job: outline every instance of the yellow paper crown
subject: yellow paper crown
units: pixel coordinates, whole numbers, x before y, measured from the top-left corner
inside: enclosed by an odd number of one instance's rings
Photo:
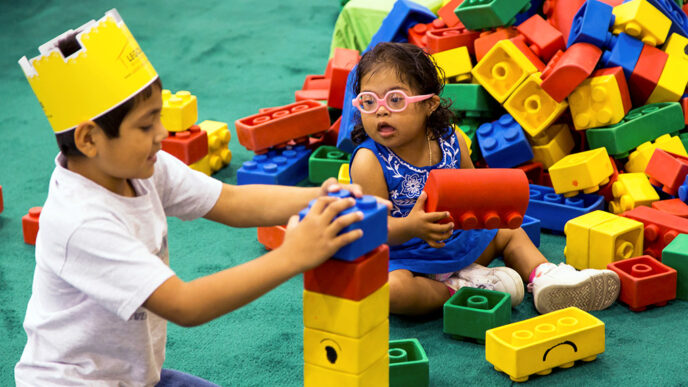
[[[94,119],[118,106],[151,84],[157,78],[157,74],[115,8],[105,13],[104,17],[97,21],[92,20],[77,29],[76,39],[82,48],[65,58],[58,47],[58,41],[76,31],[70,30],[39,47],[40,55],[29,60],[25,57],[20,58],[19,62],[55,133],[60,133],[73,129],[81,122]]]

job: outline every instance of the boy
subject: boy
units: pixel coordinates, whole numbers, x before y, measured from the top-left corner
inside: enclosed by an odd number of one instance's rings
[[[318,188],[267,186],[230,186],[192,170],[166,152],[158,152],[167,133],[160,120],[162,87],[155,71],[115,9],[99,20],[90,22],[41,46],[39,57],[19,61],[52,126],[60,148],[40,222],[36,246],[36,265],[32,294],[25,317],[27,344],[14,372],[17,385],[154,385],[160,381],[166,336],[166,319],[183,326],[199,325],[247,304],[296,274],[316,266],[345,245],[362,236],[360,230],[337,235],[345,227],[362,218],[362,213],[347,214],[333,221],[336,215],[353,204],[353,199],[333,199],[326,192],[339,189],[332,178]],[[289,223],[283,246],[252,261],[187,283],[176,277],[168,265],[166,215],[188,220],[202,217],[236,227],[246,227]],[[210,383],[178,372],[162,369],[162,384],[184,383],[203,386]],[[317,196],[321,196],[301,223],[295,214]],[[360,187],[350,186],[352,191],[360,196]]]

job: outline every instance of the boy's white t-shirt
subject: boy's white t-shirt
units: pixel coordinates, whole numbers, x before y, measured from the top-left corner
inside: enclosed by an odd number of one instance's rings
[[[124,197],[113,193],[92,181],[67,169],[65,157],[60,153],[56,159],[56,167],[51,177],[48,197],[41,213],[39,231],[36,243],[36,264],[31,297],[28,304],[24,325],[28,342],[15,369],[15,378],[18,385],[44,386],[49,385],[91,386],[152,385],[158,382],[164,359],[166,336],[166,321],[141,306],[154,291],[175,273],[169,268],[166,215],[191,220],[207,214],[219,198],[222,183],[190,168],[169,154],[159,151],[152,178],[130,180],[138,196]]]

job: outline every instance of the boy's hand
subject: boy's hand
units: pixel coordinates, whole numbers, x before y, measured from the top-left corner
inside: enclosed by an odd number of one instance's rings
[[[287,256],[291,258],[293,267],[300,272],[316,267],[321,263],[329,258],[341,248],[363,236],[363,231],[358,229],[339,235],[340,231],[353,223],[363,219],[363,212],[355,212],[341,216],[332,221],[340,212],[354,205],[356,201],[352,198],[341,199],[327,196],[322,196],[315,201],[304,218],[300,222],[298,214],[293,216],[289,219],[283,244],[280,248],[288,252]]]
[[[342,189],[344,189],[352,193],[354,197],[359,198],[363,196],[362,189],[360,185],[356,184],[347,184],[343,185],[339,183],[333,176],[322,183],[321,187],[321,191],[319,196],[327,196],[331,192],[336,192]],[[390,210],[392,209],[392,205],[390,201],[379,197],[375,195],[377,202],[386,206]]]
[[[425,212],[424,208],[427,197],[427,193],[423,191],[416,202],[414,206],[407,217],[409,228],[413,232],[414,236],[426,241],[431,247],[438,248],[444,247],[445,244],[441,241],[448,239],[452,235],[454,224],[451,222],[443,224],[438,224],[437,222],[450,216],[449,212]]]

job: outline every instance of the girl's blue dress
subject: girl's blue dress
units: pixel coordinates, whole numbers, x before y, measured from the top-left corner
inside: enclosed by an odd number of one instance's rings
[[[455,272],[473,263],[481,254],[496,235],[497,230],[454,230],[452,235],[445,243],[445,248],[431,248],[426,242],[418,238],[414,238],[401,245],[390,246],[390,254],[389,271],[400,269],[406,269],[416,273],[435,274]],[[415,204],[425,185],[429,171],[433,169],[452,168],[456,169],[460,168],[460,148],[456,133],[452,130],[451,136],[446,139],[437,139],[443,154],[442,160],[436,165],[424,167],[417,167],[408,163],[395,154],[392,150],[368,138],[355,149],[352,155],[352,160],[358,150],[364,148],[371,150],[376,156],[381,165],[388,188],[389,198],[393,205],[391,216],[396,217],[403,217],[407,216]]]

